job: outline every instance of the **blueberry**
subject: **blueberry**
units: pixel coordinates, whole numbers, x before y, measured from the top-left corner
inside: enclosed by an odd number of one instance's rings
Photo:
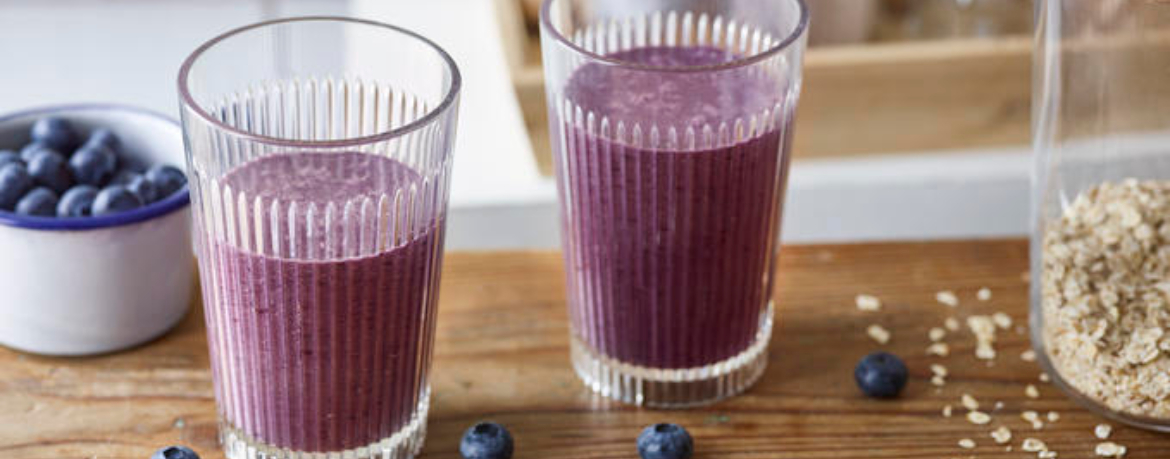
[[[144,205],[152,203],[158,200],[159,196],[157,188],[154,183],[146,179],[144,176],[138,175],[125,185],[128,190],[138,196]]]
[[[67,191],[61,198],[57,206],[56,212],[58,217],[81,217],[91,215],[94,201],[98,193],[98,189],[92,186],[86,185],[77,185]]]
[[[67,120],[57,117],[46,117],[38,120],[33,124],[30,134],[34,142],[42,143],[52,148],[62,152],[71,152],[78,144],[78,136],[72,126]]]
[[[174,167],[165,165],[156,165],[148,169],[145,174],[146,178],[155,184],[158,191],[158,196],[163,199],[172,195],[184,186],[188,182],[182,171]]]
[[[861,359],[855,369],[855,380],[861,391],[870,397],[879,398],[893,398],[899,395],[908,380],[908,371],[901,359],[891,354],[883,352],[875,352]]]
[[[36,155],[42,151],[46,151],[60,155],[60,153],[47,145],[42,143],[35,142],[27,145],[20,150],[20,158],[26,163],[30,162]]]
[[[465,431],[460,444],[460,453],[464,459],[509,459],[513,456],[514,442],[508,430],[501,425],[491,422],[480,422]]]
[[[157,450],[149,459],[201,459],[193,450],[184,446],[170,446]]]
[[[637,438],[637,450],[642,459],[688,459],[692,457],[694,450],[693,440],[689,433],[681,426],[674,424],[661,423],[646,427]]]
[[[0,210],[12,211],[20,199],[33,185],[33,179],[28,173],[24,165],[17,163],[6,164],[0,167]]]
[[[125,168],[118,171],[108,183],[108,185],[127,185],[137,177],[143,176],[142,175],[130,169],[125,169]]]
[[[117,185],[106,187],[99,192],[95,198],[92,209],[92,215],[98,216],[122,212],[134,209],[142,206],[143,204],[139,197],[132,193],[123,186]]]
[[[98,128],[92,132],[82,148],[96,146],[103,147],[111,151],[116,153],[119,149],[121,145],[120,139],[108,129],[102,128]]]
[[[104,147],[96,146],[86,146],[76,152],[69,161],[69,169],[76,180],[80,183],[97,186],[103,185],[115,174],[117,158],[114,153]]]
[[[0,150],[0,166],[11,163],[18,163],[23,164],[23,160],[21,159],[19,154],[13,151],[9,150]]]
[[[73,183],[73,179],[63,157],[55,152],[41,150],[28,163],[28,171],[38,185],[49,188],[58,193],[64,193]]]
[[[20,199],[15,209],[16,214],[35,216],[52,217],[55,215],[58,202],[58,198],[57,194],[48,188],[39,187],[33,189]]]

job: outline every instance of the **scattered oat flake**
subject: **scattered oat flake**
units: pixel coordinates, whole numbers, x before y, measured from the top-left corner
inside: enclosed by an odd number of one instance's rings
[[[1056,451],[1048,450],[1044,450],[1037,453],[1037,459],[1055,459],[1058,455]]]
[[[972,449],[976,447],[975,441],[969,438],[963,438],[958,441],[958,447],[966,449]]]
[[[1004,407],[1004,403],[1001,401],[996,401],[994,405],[994,410],[999,410],[1003,408]]]
[[[1034,362],[1036,359],[1036,354],[1034,350],[1030,349],[1023,351],[1020,355],[1021,360],[1028,362]]]
[[[946,380],[944,376],[939,375],[935,374],[937,375],[932,376],[930,381],[932,385],[940,387],[946,385]]]
[[[1027,452],[1038,452],[1047,450],[1046,444],[1042,441],[1035,438],[1025,438],[1021,446],[1022,449]]]
[[[942,342],[932,343],[926,350],[926,353],[929,355],[945,357],[949,355],[949,347],[946,343]]]
[[[861,294],[856,296],[856,308],[862,311],[880,311],[882,306],[881,301],[873,295]]]
[[[1031,424],[1034,430],[1039,430],[1043,428],[1043,422],[1040,418],[1039,414],[1035,411],[1025,411],[1021,413],[1021,418]]]
[[[1038,399],[1040,395],[1036,386],[1032,384],[1028,384],[1025,388],[1025,395],[1029,398],[1034,399]]]
[[[978,290],[976,295],[978,300],[983,301],[989,301],[992,296],[992,291],[988,288],[985,287]]]
[[[951,307],[957,307],[959,303],[958,299],[954,292],[949,290],[944,290],[936,293],[936,300],[941,304]]]
[[[1096,445],[1095,451],[1096,455],[1103,457],[1107,457],[1122,458],[1126,453],[1126,447],[1112,442],[1103,442]]]
[[[1112,432],[1112,426],[1108,424],[1098,424],[1094,429],[1094,433],[1097,438],[1103,440],[1108,439]]]
[[[1042,373],[1039,376],[1039,380],[1042,382],[1046,382],[1044,383],[1050,382],[1050,378],[1048,374],[1046,373]]]
[[[961,395],[961,402],[962,406],[971,411],[976,411],[979,407],[979,403],[975,398],[968,394],[965,393]]]
[[[997,444],[1006,444],[1011,441],[1012,435],[1011,430],[1005,426],[1001,426],[991,432],[990,435]]]
[[[1046,416],[1049,423],[1053,423],[1059,421],[1060,417],[1059,413],[1058,413],[1054,411],[1049,411]]]
[[[932,327],[928,332],[928,336],[931,342],[936,342],[940,341],[946,336],[946,331],[942,328],[936,327]]]
[[[891,337],[890,332],[881,326],[876,324],[868,326],[867,331],[868,336],[880,344],[884,344],[888,343]]]
[[[942,410],[942,414],[943,416],[948,418],[952,417],[953,407],[949,404],[944,406]]]
[[[981,344],[976,347],[975,355],[978,359],[985,360],[994,360],[997,354],[994,348],[989,345]],[[992,362],[987,362],[989,367],[994,365]]]
[[[948,330],[952,332],[959,331],[961,326],[959,320],[953,317],[947,317],[944,322],[944,327]]]
[[[992,319],[996,326],[1003,330],[1007,330],[1011,328],[1013,322],[1011,317],[1007,314],[1002,312],[997,312],[992,315]]]
[[[985,413],[978,411],[971,411],[967,413],[967,420],[971,423],[977,425],[985,425],[991,422],[991,416]]]
[[[933,373],[938,376],[942,376],[944,377],[948,376],[948,371],[946,367],[942,365],[938,364],[931,364],[930,368]]]

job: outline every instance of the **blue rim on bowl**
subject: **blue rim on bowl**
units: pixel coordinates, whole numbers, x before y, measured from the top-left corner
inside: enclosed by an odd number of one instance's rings
[[[96,217],[71,217],[67,218],[27,216],[0,210],[0,225],[29,229],[67,231],[102,229],[133,224],[159,217],[186,207],[190,202],[189,188],[185,184],[182,189],[163,199],[134,210]],[[0,116],[0,124],[19,118],[69,111],[115,111],[147,116],[179,127],[179,123],[172,118],[147,109],[117,104],[76,104],[34,108]]]

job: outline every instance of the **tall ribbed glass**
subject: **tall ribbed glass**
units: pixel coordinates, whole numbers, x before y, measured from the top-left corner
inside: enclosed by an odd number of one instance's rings
[[[808,15],[802,0],[545,0],[542,12],[542,42],[550,124],[559,189],[574,368],[586,383],[601,394],[632,404],[668,407],[702,404],[737,394],[752,385],[764,371],[773,322],[772,281],[792,137],[792,122],[799,94]]]
[[[228,458],[410,458],[422,447],[429,401],[429,377],[461,75],[450,57],[429,40],[398,27],[352,19],[315,17],[272,21],[230,31],[204,44],[182,65],[179,86],[191,184],[195,248],[198,258],[222,442]]]

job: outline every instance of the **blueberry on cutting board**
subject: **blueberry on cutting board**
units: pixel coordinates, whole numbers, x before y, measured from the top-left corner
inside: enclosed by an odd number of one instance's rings
[[[509,459],[513,456],[514,442],[510,432],[500,424],[489,422],[481,422],[469,428],[464,434],[460,444],[460,453],[464,459]]]
[[[184,446],[169,446],[157,450],[149,459],[200,459],[199,455],[189,448]]]
[[[908,377],[908,371],[901,359],[894,355],[883,352],[875,352],[862,358],[856,366],[854,374],[857,385],[865,395],[875,398],[893,398],[898,396],[906,384]]]
[[[688,459],[692,457],[694,452],[694,445],[692,437],[684,428],[676,424],[662,423],[646,427],[639,435],[637,441],[637,449],[641,459]]]

